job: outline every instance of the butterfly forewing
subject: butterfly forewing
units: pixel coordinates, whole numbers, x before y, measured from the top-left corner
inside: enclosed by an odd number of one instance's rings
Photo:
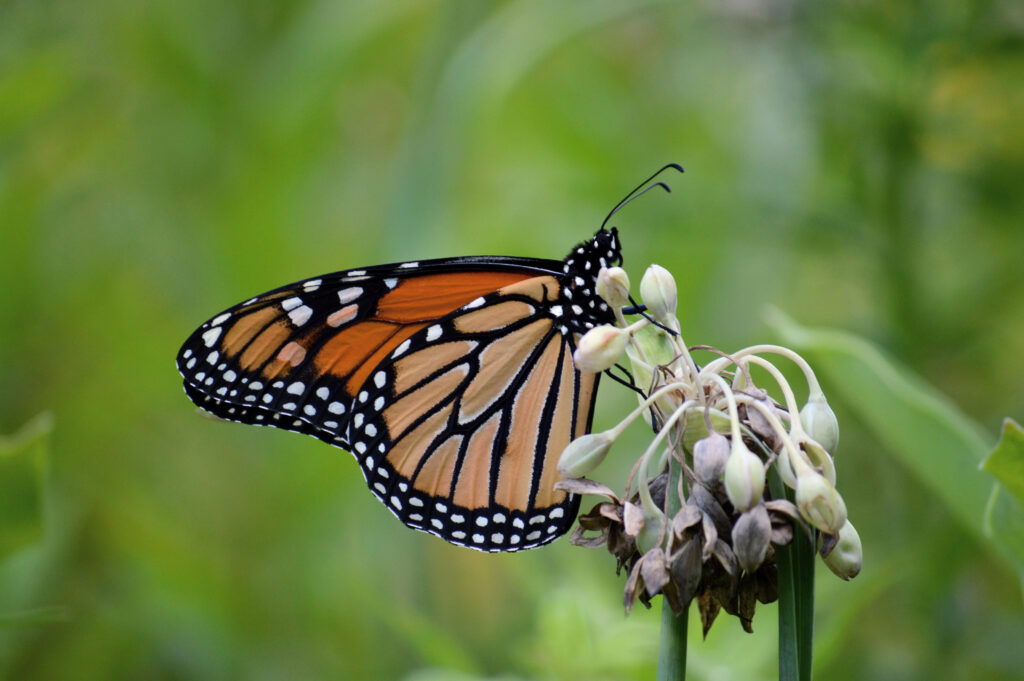
[[[335,444],[347,445],[344,434],[353,397],[374,366],[410,336],[458,307],[501,286],[533,276],[537,267],[547,261],[503,259],[484,271],[474,259],[460,259],[463,270],[445,271],[437,267],[438,261],[392,265],[327,275],[277,289],[242,303],[212,318],[192,334],[179,353],[178,362],[190,399],[221,418],[321,435]]]

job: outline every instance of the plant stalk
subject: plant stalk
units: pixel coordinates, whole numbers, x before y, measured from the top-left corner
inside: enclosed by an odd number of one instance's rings
[[[661,629],[657,681],[685,681],[686,671],[687,634],[689,607],[677,617],[668,602],[662,597]],[[668,496],[667,513],[667,522],[671,524],[671,520],[681,507],[681,500],[676,492],[681,474],[680,466],[673,456],[669,456],[669,478],[666,492]]]

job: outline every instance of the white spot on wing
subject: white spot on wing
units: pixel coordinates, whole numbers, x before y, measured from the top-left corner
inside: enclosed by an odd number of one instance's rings
[[[441,326],[436,324],[427,328],[426,337],[428,341],[434,341],[442,335],[442,330]]]
[[[350,287],[338,291],[339,303],[345,304],[357,299],[363,293],[363,289],[360,287]]]
[[[218,326],[210,329],[202,334],[202,338],[206,347],[212,347],[216,342],[220,336],[223,328]]]
[[[398,346],[392,354],[392,358],[397,357],[407,351],[410,346],[410,339],[406,339]]]
[[[307,322],[311,316],[313,311],[309,306],[303,305],[291,311],[290,310],[289,315],[294,325],[301,326]]]
[[[300,395],[305,389],[305,385],[301,382],[294,382],[287,388],[287,392],[291,394]]]
[[[286,311],[290,311],[302,305],[302,300],[298,297],[289,297],[291,298],[284,299],[281,303],[281,307]]]
[[[216,317],[210,322],[211,326],[218,326],[228,319],[231,314],[226,312]]]
[[[399,266],[401,268],[415,268],[419,266],[419,262],[406,262],[408,263],[404,263]]]

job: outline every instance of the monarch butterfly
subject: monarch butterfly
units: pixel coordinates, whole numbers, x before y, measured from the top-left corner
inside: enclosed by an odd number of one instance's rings
[[[557,458],[570,441],[590,430],[599,375],[579,372],[571,360],[578,336],[596,325],[613,321],[613,312],[594,290],[599,269],[623,262],[617,229],[602,226],[592,238],[575,246],[563,261],[503,256],[457,257],[346,270],[295,282],[244,301],[211,318],[190,335],[176,357],[187,396],[201,408],[223,419],[305,433],[353,453],[372,492],[407,526],[432,533],[452,543],[484,551],[515,551],[544,545],[566,532],[574,522],[580,498],[555,488]],[[656,176],[657,172],[618,204],[604,223]]]

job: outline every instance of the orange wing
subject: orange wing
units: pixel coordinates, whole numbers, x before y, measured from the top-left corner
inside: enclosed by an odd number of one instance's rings
[[[179,352],[178,367],[184,378],[186,392],[201,407],[221,418],[259,425],[269,425],[308,433],[347,448],[346,431],[354,394],[375,366],[411,336],[463,305],[507,285],[533,276],[532,272],[511,270],[435,272],[392,266],[383,273],[397,276],[373,276],[362,270],[297,283],[259,296],[217,315],[194,332]]]
[[[558,280],[546,275],[515,283],[460,309],[411,336],[375,367],[355,398],[349,437],[372,491],[406,524],[438,535],[451,542],[487,551],[507,551],[541,546],[564,533],[574,520],[579,499],[554,489],[557,458],[570,441],[589,429],[597,376],[577,372],[572,363],[572,340],[556,328],[556,319],[545,312],[558,301]]]
[[[576,337],[597,324],[612,322],[615,316],[595,290],[599,269],[622,261],[616,230],[603,229],[577,246],[561,261],[495,256],[457,258],[388,265],[331,274],[282,287],[235,306],[206,322],[188,338],[176,358],[188,396],[197,404],[220,418],[305,432],[354,453],[373,492],[407,525],[483,551],[512,551],[547,543],[571,527],[579,499],[554,490],[557,456],[571,440],[589,430],[598,376],[576,372],[571,357]]]

